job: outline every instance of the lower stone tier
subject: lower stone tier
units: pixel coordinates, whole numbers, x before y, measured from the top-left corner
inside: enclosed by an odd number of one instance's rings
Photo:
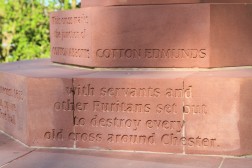
[[[252,71],[251,67],[241,68],[231,68],[207,70],[192,69],[191,71],[184,69],[175,70],[157,69],[109,70],[76,68],[52,63],[46,59],[44,60],[26,61],[0,65],[0,129],[30,146],[53,147],[82,148],[117,150],[130,150],[174,153],[232,155],[245,155],[252,154],[252,136],[251,132],[252,126]]]

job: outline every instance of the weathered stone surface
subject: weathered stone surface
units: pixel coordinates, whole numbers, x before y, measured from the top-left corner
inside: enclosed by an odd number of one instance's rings
[[[108,6],[133,5],[141,5],[166,4],[181,4],[200,3],[252,3],[252,0],[82,0],[81,5],[82,3],[82,7],[99,6]]]
[[[167,73],[163,74],[148,72],[150,73],[126,72],[118,73],[109,72],[105,73],[96,74],[82,78],[80,77],[74,79],[74,86],[84,86],[92,88],[89,97],[77,93],[75,96],[76,103],[81,102],[87,104],[86,110],[79,111],[75,111],[75,115],[77,120],[75,129],[80,135],[76,143],[77,147],[84,147],[89,148],[98,147],[107,149],[149,151],[181,153],[183,152],[182,146],[171,146],[166,150],[163,145],[160,138],[167,132],[172,132],[177,135],[182,135],[183,120],[181,111],[182,107],[182,102],[180,98],[168,98],[165,94],[167,88],[172,88],[175,93],[175,88],[179,89],[183,89],[183,76],[185,76],[189,73]],[[85,120],[85,124],[80,124],[77,122],[81,119]],[[92,134],[95,138],[91,137]]]
[[[209,13],[208,6],[203,6],[199,8],[195,6],[181,5],[177,6],[143,6],[135,7],[87,8],[65,12],[56,12],[51,14],[51,49],[52,61],[57,62],[86,66],[101,67],[169,67],[198,66],[208,64],[208,49],[209,43],[206,39],[208,38],[210,25],[208,21]],[[82,16],[81,21],[76,18],[77,24],[64,24],[62,18],[70,17],[74,18],[77,16]],[[190,56],[196,58],[174,58],[183,54],[188,51]],[[68,37],[77,31],[78,36],[72,38]],[[84,36],[80,35],[84,32]],[[192,23],[189,26],[188,22]],[[177,15],[172,14],[177,13]]]
[[[205,154],[209,153],[221,155],[245,155],[251,153],[252,150],[251,142],[252,135],[247,132],[252,128],[252,124],[248,120],[252,119],[252,114],[249,112],[251,108],[250,104],[252,97],[247,95],[252,91],[251,82],[251,77],[247,78],[251,72],[251,69],[247,70],[235,71],[217,71],[210,73],[199,73],[185,80],[186,87],[194,86],[193,99],[185,99],[184,107],[185,121],[187,125],[185,128],[185,135],[190,138],[193,137],[197,137],[195,143],[190,145],[190,139],[187,143],[186,148],[186,153],[198,153]],[[244,76],[241,74],[244,73]],[[212,77],[205,77],[210,76]]]
[[[24,143],[31,146],[57,146],[72,147],[73,143],[69,141],[57,141],[57,134],[60,138],[60,129],[73,130],[72,123],[73,110],[71,109],[63,110],[60,114],[54,111],[53,110],[54,103],[64,99],[67,101],[72,99],[72,93],[67,94],[65,88],[72,85],[72,81],[71,76],[80,73],[88,73],[77,69],[70,69],[65,67],[54,65],[47,60],[37,60],[35,61],[26,61],[8,64],[4,64],[0,66],[0,129],[18,139]]]
[[[50,28],[51,36],[51,53],[53,62],[83,66],[96,67],[206,67],[245,66],[252,65],[252,49],[250,45],[252,42],[252,22],[250,17],[252,13],[252,4],[240,3],[241,4],[225,3],[203,3],[199,4],[184,4],[162,5],[133,6],[95,7],[62,12],[55,12],[51,14],[51,24]]]
[[[201,0],[136,0],[138,1],[134,0],[82,0],[81,5],[82,7],[99,6],[111,6],[128,5],[146,5],[163,4],[171,4],[182,3],[186,4],[195,3],[199,3],[203,1]]]
[[[250,112],[252,96],[252,68],[228,68],[224,69],[196,71],[182,70],[150,70],[104,71],[73,68],[52,64],[47,60],[40,60],[9,64],[0,66],[1,79],[0,84],[1,88],[0,92],[1,108],[0,129],[13,136],[30,146],[41,146],[123,150],[130,150],[175,153],[200,154],[243,155],[252,154],[251,136],[250,131],[252,127],[252,116]],[[19,90],[21,94],[13,94],[14,89]],[[14,116],[7,118],[2,116]]]
[[[89,95],[87,89],[86,95],[77,93],[75,96],[76,103],[85,103],[85,110],[75,111],[75,129],[78,134],[75,138],[77,147],[86,148],[103,148],[108,149],[133,150],[179,153],[238,155],[250,154],[252,151],[252,147],[249,143],[252,137],[248,132],[252,128],[251,121],[252,116],[248,110],[252,108],[248,104],[252,98],[244,92],[251,93],[251,69],[243,70],[229,70],[198,72],[146,72],[141,74],[141,72],[108,72],[91,74],[84,77],[79,77],[74,80],[74,86],[81,88],[90,88]]]
[[[26,89],[27,82],[25,78],[26,77],[15,75],[17,74],[11,74],[4,72],[0,72],[0,125],[0,129],[17,138],[21,141],[23,142],[27,142],[28,138],[28,131],[26,125],[28,121],[27,122],[27,117],[25,112],[27,111],[27,97],[25,96],[27,93],[27,87]]]

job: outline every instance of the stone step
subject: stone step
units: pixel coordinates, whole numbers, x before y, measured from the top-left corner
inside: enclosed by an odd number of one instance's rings
[[[194,67],[222,67],[247,66],[252,65],[251,49],[252,37],[252,22],[251,18],[252,12],[252,4],[240,3],[241,4],[225,3],[199,3],[195,4],[152,5],[140,6],[123,6],[101,7],[89,7],[68,11],[51,13],[50,20],[51,53],[53,62],[82,66],[95,67],[187,67],[189,68]]]
[[[193,154],[220,155],[247,155],[252,154],[251,134],[252,122],[251,104],[252,94],[252,68],[246,68],[198,69],[140,69],[136,70],[124,69],[90,69],[73,67],[50,63],[50,60],[36,60],[0,65],[0,129],[29,146],[46,147],[86,148],[90,149],[121,150]]]

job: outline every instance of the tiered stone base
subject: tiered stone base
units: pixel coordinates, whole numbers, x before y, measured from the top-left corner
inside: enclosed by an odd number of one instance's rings
[[[0,129],[30,146],[52,147],[87,148],[118,150],[130,150],[175,153],[198,154],[243,155],[252,154],[251,134],[252,124],[251,102],[252,98],[252,69],[248,67],[216,69],[176,69],[140,69],[136,71],[132,69],[123,70],[119,69],[107,70],[79,68],[50,63],[50,60],[44,60],[26,61],[0,65]]]

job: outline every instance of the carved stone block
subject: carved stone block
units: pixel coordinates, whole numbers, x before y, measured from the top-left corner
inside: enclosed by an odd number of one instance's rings
[[[97,7],[85,8],[68,11],[51,13],[50,19],[51,45],[51,54],[53,62],[83,66],[94,67],[184,67],[190,68],[195,67],[202,67],[206,68],[213,67],[245,66],[252,65],[252,49],[250,45],[252,42],[252,21],[250,16],[252,15],[252,4],[241,3],[237,4],[231,3],[202,3],[198,4],[182,4],[160,5],[127,6]]]
[[[82,0],[81,4],[83,8],[84,7],[103,6],[116,6],[141,5],[157,5],[172,4],[182,4],[201,3],[252,3],[252,0]]]
[[[198,71],[190,70],[150,70],[105,71],[77,68],[70,68],[66,66],[53,64],[46,60],[30,61],[0,65],[0,129],[30,146],[82,148],[95,149],[124,150],[195,154],[242,155],[252,154],[252,148],[250,131],[252,127],[251,101],[252,85],[252,68],[230,68]]]
[[[0,129],[24,143],[30,146],[41,146],[64,147],[72,147],[74,142],[61,140],[62,135],[61,131],[63,130],[73,131],[73,110],[69,106],[69,102],[72,102],[73,94],[66,91],[66,87],[71,87],[72,83],[72,76],[81,72],[85,74],[85,72],[75,69],[65,68],[61,66],[54,65],[48,60],[38,60],[34,61],[27,61],[1,65],[0,70]],[[60,107],[65,109],[59,112],[53,110],[56,102],[61,105]],[[66,102],[62,101],[63,98]]]

